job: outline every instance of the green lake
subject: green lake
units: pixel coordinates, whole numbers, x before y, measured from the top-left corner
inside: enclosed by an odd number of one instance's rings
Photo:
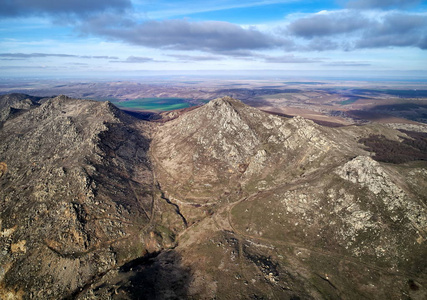
[[[193,104],[186,102],[185,99],[177,98],[140,98],[132,100],[117,102],[116,101],[112,102],[118,107],[122,109],[134,110],[167,111],[185,108],[193,106]]]

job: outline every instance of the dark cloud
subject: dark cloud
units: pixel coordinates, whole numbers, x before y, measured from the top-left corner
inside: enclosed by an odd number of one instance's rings
[[[301,50],[316,51],[325,51],[334,50],[340,48],[345,48],[343,42],[339,43],[330,39],[322,37],[318,37],[311,39],[309,43],[301,48]]]
[[[173,57],[181,61],[191,61],[189,62],[196,61],[217,61],[222,60],[225,58],[223,57],[211,55],[191,55],[173,54],[167,56]]]
[[[427,50],[427,34],[426,34],[421,38],[419,40],[419,47],[424,50]]]
[[[53,57],[74,58],[95,59],[118,59],[118,57],[112,56],[82,56],[67,54],[60,54],[38,53],[0,53],[0,57],[4,57],[14,59],[25,59],[38,58]]]
[[[264,57],[264,61],[268,63],[314,63],[322,61],[318,59],[313,59],[300,57],[296,57],[293,55],[285,55],[283,56],[275,56],[277,57],[271,56],[266,56]]]
[[[160,62],[158,61],[148,57],[147,57],[129,56],[126,60],[121,60],[111,61],[109,62],[120,63],[139,63],[156,62]]]
[[[152,21],[137,23],[121,15],[105,14],[81,22],[78,29],[82,34],[100,36],[112,40],[147,47],[170,50],[196,50],[217,55],[249,60],[264,59],[254,52],[261,50],[281,49],[286,52],[295,51],[324,51],[339,50],[350,51],[361,48],[411,47],[426,48],[427,19],[425,15],[405,12],[391,12],[382,14],[376,19],[359,10],[342,10],[340,11],[321,13],[295,20],[282,30],[282,36],[262,32],[253,27],[246,28],[227,22],[208,21],[202,22],[191,22],[187,20],[174,20]],[[185,61],[219,60],[213,56],[175,56],[178,60]]]
[[[89,66],[89,64],[85,63],[67,63],[67,65],[82,66]]]
[[[0,60],[5,61],[21,61],[26,59],[23,58],[0,58]]]
[[[96,59],[118,59],[118,57],[114,56],[76,56],[80,58]]]
[[[417,5],[422,1],[419,0],[352,0],[348,1],[347,6],[351,8],[364,9],[370,9],[374,8],[378,9],[399,8],[404,8]]]
[[[364,38],[356,42],[355,47],[359,49],[362,48],[374,48],[397,47],[404,47],[415,46],[421,49],[425,49],[423,45],[419,43],[423,41],[418,38],[418,37],[413,35],[403,36],[392,34],[388,35],[378,36],[371,35]]]
[[[379,22],[374,26],[370,27],[374,34],[380,34],[380,35],[396,33],[397,34],[407,34],[416,31],[420,30],[425,31],[427,24],[427,16],[425,15],[410,14],[400,13],[391,13],[386,15],[383,20]]]
[[[32,53],[28,54],[24,53],[0,53],[0,57],[22,58],[24,59],[32,58],[51,57],[79,57],[75,55],[63,54],[56,54],[36,53]]]
[[[136,24],[129,20],[121,19],[116,16],[104,16],[88,20],[80,25],[81,32],[106,37],[115,40],[119,40],[128,43],[147,47],[180,50],[198,50],[215,53],[238,50],[268,49],[282,45],[283,41],[275,37],[263,33],[254,28],[245,28],[231,23],[215,21],[195,22],[190,22],[186,20],[176,20],[148,21],[140,24]]]
[[[127,58],[125,62],[130,63],[144,63],[154,61],[152,58],[144,57],[131,56]]]
[[[223,51],[222,50],[221,55],[223,55],[240,59],[248,59],[253,58],[258,56],[259,55],[250,50],[230,50],[228,51]]]
[[[15,69],[20,70],[20,69],[24,70],[31,69],[53,69],[52,67],[46,66],[0,66],[0,69],[9,70],[9,69],[13,70]],[[56,69],[58,69],[58,67],[53,68]]]
[[[362,62],[344,61],[336,61],[338,62],[325,63],[324,66],[341,67],[358,67],[371,66],[371,64],[370,63]]]
[[[417,47],[421,49],[426,49],[425,43],[427,28],[427,17],[422,15],[398,13],[390,13],[384,17],[382,21],[378,21],[369,28],[365,30],[362,36],[355,44],[355,48],[371,48],[396,47]]]
[[[52,0],[3,0],[1,3],[0,16],[12,17],[32,15],[52,15],[56,16],[61,15],[65,15],[86,16],[94,13],[108,11],[108,10],[123,11],[131,7],[131,0]]]
[[[325,14],[317,14],[312,16],[299,19],[290,24],[287,30],[293,35],[305,38],[309,38],[334,35],[339,34],[348,34],[369,26],[370,21],[357,12],[347,11],[341,11]]]
[[[377,19],[369,19],[360,12],[350,11],[332,12],[331,13],[319,14],[297,20],[290,24],[285,32],[297,38],[302,38],[308,42],[300,43],[297,49],[308,51],[322,51],[339,49],[349,51],[361,48],[411,47],[416,47],[422,49],[426,49],[427,16],[422,14],[416,14],[400,12],[390,12]]]

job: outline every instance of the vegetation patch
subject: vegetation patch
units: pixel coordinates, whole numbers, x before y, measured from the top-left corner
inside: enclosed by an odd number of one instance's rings
[[[7,169],[7,164],[4,162],[0,162],[0,179],[5,173],[6,175]]]
[[[427,160],[427,133],[405,131],[401,130],[411,138],[405,138],[400,142],[387,139],[384,135],[372,135],[366,138],[361,139],[358,141],[367,147],[367,151],[373,152],[376,154],[372,158],[378,161],[392,163],[396,164],[419,160]]]

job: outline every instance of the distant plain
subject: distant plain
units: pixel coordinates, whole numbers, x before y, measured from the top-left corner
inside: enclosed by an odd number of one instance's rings
[[[427,83],[423,81],[395,81],[323,80],[297,79],[293,80],[276,78],[256,79],[236,79],[177,77],[173,78],[149,77],[122,80],[43,80],[35,79],[3,80],[0,84],[0,94],[16,92],[37,96],[51,96],[63,94],[70,97],[112,102],[121,109],[137,112],[152,112],[157,113],[201,105],[212,99],[225,96],[230,96],[265,111],[286,116],[299,115],[325,125],[338,126],[370,122],[389,123],[427,123]]]

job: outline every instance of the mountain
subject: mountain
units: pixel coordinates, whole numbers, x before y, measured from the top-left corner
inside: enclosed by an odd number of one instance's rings
[[[163,122],[149,122],[137,119],[119,110],[110,103],[59,97],[35,101],[18,114],[4,120],[0,133],[0,297],[8,299],[375,299],[424,299],[427,295],[427,163],[419,160],[396,164],[373,160],[378,147],[367,147],[362,141],[380,136],[399,151],[407,151],[407,140],[422,150],[424,134],[416,135],[376,124],[333,128],[324,127],[300,117],[289,119],[263,112],[228,97],[213,100],[201,107],[187,111]],[[7,109],[28,98],[14,95],[16,102],[0,99],[1,109]]]
[[[44,98],[40,97],[36,97],[23,94],[13,93],[15,94],[0,95],[0,128],[3,122],[12,117],[22,112],[39,105],[39,102]]]

